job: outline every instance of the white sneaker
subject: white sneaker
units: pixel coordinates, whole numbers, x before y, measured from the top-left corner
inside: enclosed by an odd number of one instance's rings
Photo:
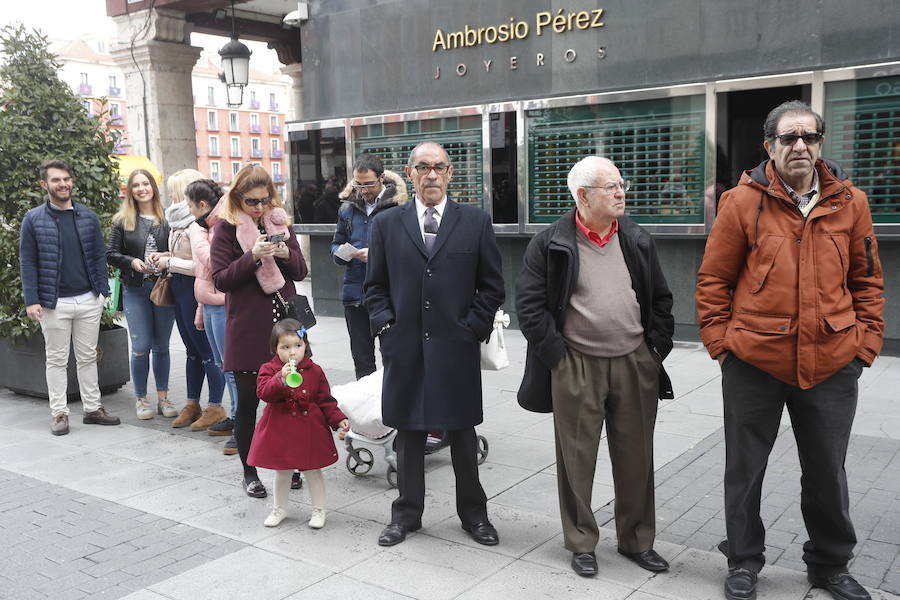
[[[311,528],[316,529],[320,529],[324,527],[326,519],[326,513],[324,508],[318,507],[313,507],[310,520],[309,519],[308,526]]]
[[[264,522],[264,526],[269,527],[276,527],[286,518],[287,514],[284,508],[278,507],[274,507],[271,512],[267,517]]]
[[[154,414],[150,407],[150,405],[147,398],[138,397],[135,402],[136,414],[137,418],[144,420],[152,419]]]
[[[158,413],[165,417],[170,418],[178,416],[179,412],[172,401],[167,398],[162,398],[158,400]]]

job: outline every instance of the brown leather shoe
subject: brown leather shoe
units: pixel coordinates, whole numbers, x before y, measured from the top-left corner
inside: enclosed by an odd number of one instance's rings
[[[202,411],[199,403],[192,402],[188,402],[181,411],[178,417],[173,420],[172,425],[173,428],[180,428],[188,426],[200,418]]]
[[[191,431],[203,431],[225,419],[226,415],[224,408],[219,405],[211,405],[204,409],[203,409],[200,418],[193,422],[190,426]]]
[[[114,425],[119,425],[121,422],[119,418],[109,414],[102,406],[97,410],[92,412],[84,413],[83,418],[83,424]]]
[[[68,415],[64,413],[60,413],[52,418],[50,429],[52,434],[57,436],[69,434],[69,424]]]

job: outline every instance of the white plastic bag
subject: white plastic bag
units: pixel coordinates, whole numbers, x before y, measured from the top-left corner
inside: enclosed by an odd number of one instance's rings
[[[494,328],[488,340],[481,345],[481,369],[486,370],[501,370],[509,366],[509,359],[505,342],[503,328],[509,326],[510,318],[502,309],[495,314],[494,323]]]

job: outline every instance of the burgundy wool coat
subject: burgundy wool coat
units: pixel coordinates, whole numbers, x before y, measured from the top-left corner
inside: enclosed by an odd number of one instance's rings
[[[296,368],[303,377],[303,383],[297,388],[289,388],[282,380],[280,372],[284,364],[277,356],[260,367],[257,383],[257,396],[267,403],[255,431],[247,463],[257,467],[279,470],[307,470],[323,468],[337,462],[338,456],[330,429],[336,429],[341,420],[347,418],[337,405],[337,401],[331,394],[329,384],[321,368],[308,357],[304,358]]]
[[[257,266],[251,251],[243,252],[236,236],[236,227],[222,219],[214,226],[214,234],[210,249],[210,264],[215,287],[226,294],[225,300],[226,316],[224,371],[258,371],[261,365],[270,360],[269,339],[273,324],[273,294],[265,294],[256,277]],[[294,282],[303,280],[309,271],[293,231],[290,227],[288,237],[284,240],[290,251],[290,257],[286,260],[274,259],[285,280],[285,284],[280,291],[285,300],[296,294]]]

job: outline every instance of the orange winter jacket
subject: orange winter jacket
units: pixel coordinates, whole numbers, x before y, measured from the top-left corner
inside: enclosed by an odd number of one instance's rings
[[[806,219],[790,199],[770,160],[743,174],[737,186],[722,195],[717,216],[709,236],[699,273],[696,295],[701,338],[712,358],[726,350],[786,383],[808,389],[829,377],[856,357],[870,365],[883,347],[883,276],[866,195],[849,181],[836,163],[818,160],[816,164],[820,185],[819,200]]]

